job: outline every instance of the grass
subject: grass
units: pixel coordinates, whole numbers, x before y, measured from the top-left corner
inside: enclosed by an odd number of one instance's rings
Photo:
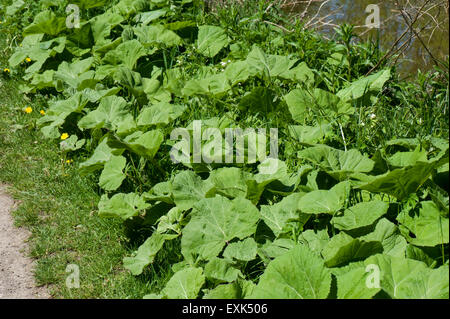
[[[169,274],[159,274],[159,269],[150,269],[141,277],[135,277],[122,268],[122,258],[136,248],[126,235],[126,230],[121,221],[97,217],[98,189],[93,178],[81,177],[75,167],[77,159],[69,165],[65,162],[57,144],[49,140],[45,140],[35,126],[44,97],[40,96],[31,101],[17,91],[18,82],[5,76],[0,76],[0,113],[0,182],[10,184],[9,191],[13,197],[21,203],[14,215],[17,226],[28,228],[32,233],[29,242],[31,248],[30,255],[38,260],[35,272],[36,282],[38,286],[46,285],[53,298],[139,298],[161,284]],[[70,264],[77,264],[80,270],[80,289],[68,289],[65,284],[68,274],[65,268]],[[7,56],[1,55],[0,65],[6,65]],[[30,106],[34,111],[30,114],[24,113],[25,106]],[[0,37],[0,47],[4,48],[5,40],[3,33]]]

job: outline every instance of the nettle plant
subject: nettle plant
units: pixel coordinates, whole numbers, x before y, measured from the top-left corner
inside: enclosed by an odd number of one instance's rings
[[[98,206],[99,216],[120,218],[149,231],[149,236],[132,255],[124,258],[123,266],[137,276],[145,272],[163,250],[170,255],[172,276],[163,290],[145,296],[152,298],[448,298],[448,186],[443,181],[448,175],[449,141],[435,136],[386,139],[381,146],[359,139],[365,109],[389,107],[394,98],[387,88],[397,81],[389,67],[364,76],[377,62],[374,46],[355,44],[351,52],[339,42],[328,41],[298,25],[291,34],[265,21],[282,19],[278,10],[265,8],[252,17],[241,16],[234,8],[228,17],[222,12],[211,14],[204,12],[200,1],[172,0],[70,1],[80,7],[79,28],[67,27],[65,11],[69,1],[44,1],[33,22],[23,30],[23,40],[9,60],[12,70],[27,80],[22,90],[29,94],[40,92],[51,95],[45,114],[37,121],[45,137],[59,139],[63,131],[71,136],[62,146],[65,151],[89,156],[79,165],[81,174],[99,174],[99,185],[104,191]],[[179,134],[193,140],[194,126],[200,124],[220,137],[218,148],[226,148],[226,130],[232,128],[277,130],[277,156],[252,158],[251,143],[230,143],[246,161],[195,161],[192,142],[187,147],[185,161],[171,161],[171,153],[178,137],[171,136],[175,128],[187,128]],[[378,281],[367,284],[368,269],[378,270]],[[197,149],[208,148],[209,139],[197,139]],[[265,153],[275,145],[267,140],[260,144]],[[24,68],[22,61],[27,58],[32,62]],[[22,0],[11,5],[22,9]],[[364,152],[354,147],[365,144]]]

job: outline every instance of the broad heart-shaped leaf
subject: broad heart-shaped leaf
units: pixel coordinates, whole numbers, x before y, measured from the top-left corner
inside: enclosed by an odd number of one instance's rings
[[[119,14],[115,13],[111,11],[106,11],[105,13],[98,15],[94,17],[90,20],[93,37],[96,44],[98,46],[104,45],[107,41],[106,38],[110,36],[111,29],[120,24],[125,18]]]
[[[301,213],[298,206],[298,202],[304,194],[298,193],[294,193],[284,198],[279,203],[272,205],[261,205],[261,217],[277,237],[284,233],[289,233],[293,230],[301,229],[310,217],[310,215]]]
[[[332,119],[340,115],[348,114],[352,114],[354,111],[350,104],[344,102],[337,96],[327,91],[317,88],[313,89],[295,89],[286,95],[284,97],[293,119],[300,124],[304,124],[305,121],[310,113],[314,114],[327,115]]]
[[[170,11],[166,8],[162,8],[162,9],[145,12],[140,13],[135,16],[134,20],[139,23],[143,25],[147,25],[154,20],[155,20],[165,15]]]
[[[167,235],[154,232],[138,249],[132,257],[124,257],[123,262],[126,269],[130,270],[132,274],[136,276],[141,274],[144,268],[153,262],[157,254],[161,249],[166,240],[174,239],[172,235]]]
[[[184,171],[176,175],[172,183],[172,190],[173,198],[175,203],[180,209],[187,210],[191,208],[198,202],[209,195],[214,186],[208,181],[203,181],[200,176],[191,171]]]
[[[108,52],[103,59],[103,63],[104,62],[114,65],[118,65],[122,64],[126,66],[128,69],[132,70],[134,69],[139,58],[146,55],[146,51],[140,42],[136,40],[131,40],[122,43],[116,48]]]
[[[353,100],[359,99],[368,93],[373,93],[378,94],[382,89],[385,83],[391,77],[390,69],[386,70],[382,70],[375,74],[365,77],[353,82],[347,87],[339,91],[336,95],[342,99],[342,100],[347,102]]]
[[[405,238],[401,235],[399,230],[397,226],[385,218],[381,218],[377,223],[373,232],[367,234],[358,238],[367,242],[376,241],[381,242],[383,249],[383,254],[394,256],[405,256],[405,252],[407,245]]]
[[[160,147],[164,139],[163,133],[158,129],[144,132],[138,131],[126,137],[122,140],[115,136],[108,140],[108,145],[115,148],[124,148],[131,152],[149,159],[153,159]]]
[[[111,191],[115,190],[119,188],[126,176],[123,171],[126,165],[126,158],[122,156],[115,156],[113,155],[110,159],[105,165],[103,170],[100,176],[99,184],[104,190]]]
[[[305,62],[301,62],[300,64],[295,67],[288,70],[280,74],[279,77],[290,80],[295,82],[300,83],[306,84],[306,86],[310,87],[314,85],[315,79],[314,72],[309,68]]]
[[[406,198],[411,194],[416,192],[431,175],[436,166],[436,163],[418,162],[415,165],[397,169],[375,177],[367,176],[363,182],[358,187],[358,188],[376,193],[382,192],[393,196],[400,200]]]
[[[230,262],[224,259],[214,257],[207,263],[204,269],[205,275],[208,278],[222,282],[232,282],[238,279],[238,277],[242,275],[240,271],[232,266]]]
[[[59,65],[58,69],[54,74],[54,78],[57,82],[58,80],[63,82],[72,88],[77,89],[81,83],[85,80],[93,79],[95,72],[93,71],[88,71],[91,67],[95,59],[91,57],[86,59],[74,62],[70,64],[64,61]]]
[[[387,159],[388,164],[392,167],[402,167],[415,165],[418,161],[422,162],[426,162],[427,160],[427,151],[419,145],[418,145],[414,151],[412,152],[398,152],[392,156]]]
[[[125,120],[127,116],[129,116],[130,111],[127,107],[127,103],[122,97],[114,96],[107,96],[102,99],[97,109],[90,112],[81,119],[79,121],[77,126],[81,129],[104,128],[111,130],[115,130],[121,122]]]
[[[71,135],[69,138],[60,142],[60,147],[61,151],[65,152],[70,151],[74,151],[79,149],[85,144],[86,140],[84,139],[78,140],[78,137],[75,135]]]
[[[382,201],[376,200],[377,201],[363,202],[359,203],[345,210],[341,216],[338,215],[333,217],[331,221],[334,227],[340,230],[350,230],[372,225],[374,223],[382,216],[386,213],[389,207],[388,203]]]
[[[55,36],[61,32],[66,29],[66,19],[62,17],[57,17],[50,9],[45,11],[41,12],[36,15],[33,22],[24,29],[23,34],[25,36],[33,34],[47,34],[53,36]]]
[[[113,155],[113,150],[116,154],[115,155],[120,155],[124,150],[115,150],[109,147],[107,143],[107,138],[104,138],[94,151],[90,158],[84,162],[80,164],[79,169],[80,167],[80,173],[84,175],[91,173],[103,167],[105,163],[109,161]]]
[[[242,261],[250,261],[256,258],[257,248],[257,244],[253,238],[247,238],[245,240],[229,244],[224,250],[223,257],[232,260],[234,259]]]
[[[214,185],[216,193],[229,198],[246,197],[247,191],[247,186],[246,181],[250,178],[250,174],[238,168],[234,167],[224,167],[212,171],[208,179],[209,182]]]
[[[14,0],[12,4],[6,7],[6,15],[8,16],[12,16],[16,14],[18,12],[25,6],[25,2],[22,0]]]
[[[162,44],[167,47],[176,46],[182,44],[182,39],[174,32],[168,29],[161,25],[151,25],[149,26],[142,26],[134,28],[134,32],[138,38],[139,42],[146,46],[153,46],[156,44]]]
[[[235,61],[237,62],[230,63],[226,68],[224,72],[224,73],[228,80],[231,84],[233,86],[248,79],[250,75],[248,65],[246,61]]]
[[[368,287],[367,282],[369,278],[368,277],[370,274],[371,268],[367,268],[367,272],[365,265],[361,263],[354,263],[355,265],[350,264],[349,266],[343,267],[335,270],[336,272],[333,271],[336,276],[337,282],[337,295],[338,299],[370,299],[382,289],[375,287]]]
[[[241,198],[237,198],[232,201],[224,197],[218,195],[213,198],[206,198],[195,204],[191,219],[184,229],[181,244],[182,253],[186,259],[192,261],[196,259],[194,256],[198,255],[201,259],[207,260],[217,256],[228,242],[235,238],[243,239],[255,233],[258,220],[259,220],[259,212],[255,206],[248,200]]]
[[[403,211],[398,215],[397,220],[405,227],[410,230],[405,232],[405,236],[410,243],[417,246],[426,246],[430,247],[442,244],[446,244],[449,243],[449,221],[439,209],[433,201],[425,201],[420,203],[420,209],[411,212]],[[414,234],[414,236],[410,236],[409,231]]]
[[[202,268],[196,268],[190,267],[181,270],[175,273],[168,282],[162,292],[168,299],[195,299],[197,296],[205,281],[205,277],[202,272]]]
[[[309,126],[289,125],[289,131],[290,135],[297,140],[300,144],[310,146],[314,146],[314,145],[324,141],[324,140],[333,135],[333,129],[331,124],[322,124],[315,126]]]
[[[187,82],[182,90],[182,94],[189,97],[195,94],[202,95],[208,95],[210,94],[215,95],[219,95],[224,93],[231,89],[230,82],[225,74],[221,73],[222,74],[217,74],[200,79],[193,79]]]
[[[217,55],[221,49],[229,44],[230,40],[223,29],[221,27],[208,25],[204,25],[199,27],[197,43],[197,47],[196,48],[198,52],[208,57],[213,57]]]
[[[312,251],[318,254],[319,255],[322,250],[327,244],[330,239],[326,229],[315,231],[311,229],[304,231],[299,235],[298,242],[306,246]]]
[[[356,261],[363,260],[368,257],[382,252],[383,248],[380,242],[376,241],[366,242],[350,236],[342,232],[330,238],[331,239],[322,251],[322,255],[325,261],[325,265],[328,267],[342,266],[352,261]]]
[[[354,149],[346,151],[341,151],[325,145],[319,145],[303,150],[298,153],[299,158],[305,159],[319,166],[331,176],[337,180],[346,180],[352,173],[366,173],[372,171],[375,162],[361,154],[358,150]]]
[[[203,299],[243,299],[250,295],[256,286],[253,282],[245,280],[239,280],[229,284],[223,284],[219,285],[205,293]]]
[[[249,71],[250,75],[255,75],[266,78],[270,78],[279,76],[283,74],[289,70],[296,62],[296,60],[290,60],[287,56],[271,55],[266,55],[258,46],[254,46],[251,51],[248,55],[246,61],[249,67]]]
[[[103,6],[108,1],[104,0],[72,0],[71,4],[72,3],[79,5],[81,8],[85,9],[89,9]]]
[[[148,107],[143,108],[140,113],[137,120],[137,124],[140,126],[161,125],[166,125],[173,121],[177,118],[183,114],[186,109],[186,105],[179,105],[171,104],[167,102],[159,102],[161,103],[154,104]]]
[[[138,215],[140,211],[144,210],[150,206],[150,204],[147,204],[142,197],[135,193],[129,193],[127,194],[121,193],[112,196],[109,200],[107,194],[103,194],[98,205],[99,209],[99,216],[104,217],[117,217],[121,218],[125,220]]]
[[[394,257],[387,255],[382,255],[378,254],[369,258],[363,262],[366,265],[376,265],[380,270],[381,277],[380,280],[381,287],[391,298],[402,299],[449,299],[449,273],[448,264],[435,269],[431,269],[427,267],[425,263],[418,261],[401,257]]]
[[[250,298],[263,299],[326,299],[329,293],[331,284],[331,273],[324,265],[323,260],[312,252],[306,246],[296,246],[291,250],[270,262],[264,273],[261,277]]]
[[[276,95],[273,91],[267,88],[263,87],[256,87],[249,93],[243,96],[239,104],[239,108],[248,112],[253,112],[257,113],[266,114],[273,112],[277,107],[278,103],[274,102]]]
[[[341,182],[329,190],[318,190],[307,193],[300,198],[297,203],[299,209],[302,213],[307,214],[330,214],[332,215],[341,209],[344,205],[349,195],[350,191],[350,182]]]

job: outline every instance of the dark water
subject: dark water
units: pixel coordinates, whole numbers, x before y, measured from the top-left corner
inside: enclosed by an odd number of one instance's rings
[[[385,51],[392,47],[398,37],[409,27],[398,9],[403,8],[406,15],[414,18],[418,10],[413,7],[420,8],[427,0],[380,1],[372,0],[332,0],[328,1],[320,0],[314,0],[310,5],[306,14],[303,18],[305,22],[310,21],[321,7],[320,11],[315,20],[311,21],[311,25],[320,18],[328,16],[319,23],[313,25],[329,37],[334,36],[333,25],[324,25],[324,23],[336,24],[348,23],[356,26],[355,31],[363,38],[370,38],[375,39],[379,36],[381,46]],[[416,20],[414,26],[422,32],[418,34],[435,59],[445,60],[449,53],[449,29],[448,0],[432,0],[423,8],[428,12]],[[425,71],[432,69],[435,63],[419,39],[416,37],[406,44],[405,50],[396,64],[402,74],[406,77],[414,75],[418,69]],[[371,14],[366,12],[366,7],[371,4],[378,5],[380,13],[380,28],[370,29],[366,27],[366,18]],[[297,16],[305,11],[307,1],[297,1],[296,5],[283,7]],[[408,32],[396,47],[403,45],[414,33]]]

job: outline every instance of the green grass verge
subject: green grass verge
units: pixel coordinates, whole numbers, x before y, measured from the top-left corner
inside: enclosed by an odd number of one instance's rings
[[[139,298],[164,284],[167,274],[157,269],[150,269],[141,277],[135,277],[122,268],[122,258],[136,248],[126,236],[126,231],[121,221],[101,218],[97,216],[96,208],[99,197],[94,179],[81,177],[75,168],[77,159],[69,165],[65,162],[57,144],[52,141],[43,139],[41,134],[34,124],[39,114],[44,97],[30,101],[18,92],[16,81],[0,75],[0,182],[10,185],[9,191],[13,197],[21,203],[14,215],[17,226],[24,226],[32,232],[30,239],[31,257],[38,259],[35,274],[37,285],[47,285],[53,298]],[[68,289],[65,284],[68,274],[65,267],[70,264],[77,264],[80,270],[80,288]],[[0,51],[0,65],[6,65],[7,54]],[[0,48],[5,47],[5,38],[0,34]],[[24,110],[29,105],[34,111],[28,115]]]

